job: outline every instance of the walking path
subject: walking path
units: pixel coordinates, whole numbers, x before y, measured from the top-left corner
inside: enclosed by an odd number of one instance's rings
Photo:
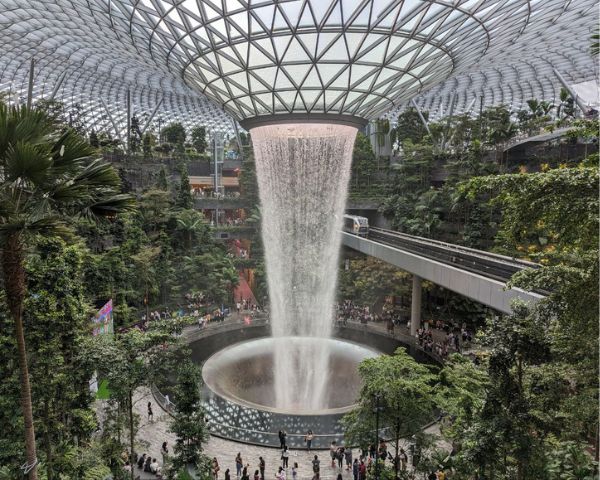
[[[171,452],[175,441],[175,436],[169,429],[170,417],[155,400],[149,388],[145,387],[137,390],[134,397],[134,410],[139,417],[139,427],[136,437],[136,453],[141,454],[145,453],[158,460],[162,466],[164,460],[161,451],[162,442],[166,441]],[[228,467],[233,479],[235,474],[235,457],[239,451],[245,464],[249,464],[250,478],[258,467],[259,457],[263,457],[266,463],[266,479],[271,480],[281,464],[281,454],[280,449],[244,444],[217,437],[211,436],[205,446],[205,453],[210,457],[216,457],[221,467],[221,479]],[[302,450],[291,450],[289,460],[290,470],[294,463],[299,463],[298,480],[308,479],[312,478],[311,461],[316,453],[321,461],[321,478],[333,479],[341,472],[344,480],[352,478],[352,472],[331,467],[329,452],[321,450],[313,452]],[[243,322],[244,312],[240,314],[233,314],[226,320],[203,328],[221,328],[225,324],[234,324]],[[371,322],[367,325],[352,322],[352,325],[364,325],[366,335],[369,330],[387,334],[384,322]],[[439,424],[434,424],[424,431],[439,437]],[[151,474],[142,472],[136,468],[136,476],[140,475],[140,480],[157,478]],[[198,332],[196,325],[184,328],[183,336],[187,336]],[[148,401],[153,403],[154,419],[150,421],[147,415]],[[403,336],[408,334],[407,328],[395,327],[395,336]],[[450,450],[450,445],[439,439],[438,446]],[[356,448],[353,452],[353,457],[360,454]],[[406,448],[409,442],[404,440],[402,446]]]
[[[135,410],[140,418],[140,427],[137,435],[138,453],[146,453],[159,460],[162,466],[161,444],[167,440],[170,452],[175,442],[175,435],[169,431],[169,425],[170,416],[157,406],[148,388],[139,388],[135,396]],[[220,474],[222,479],[225,471],[229,467],[232,478],[235,478],[235,458],[238,452],[241,453],[244,465],[249,464],[249,472],[251,479],[254,472],[258,467],[259,459],[261,455],[266,462],[265,478],[269,480],[273,479],[281,463],[281,450],[274,448],[244,444],[211,436],[205,446],[205,454],[211,458],[216,457],[221,468]],[[291,468],[295,462],[299,464],[298,480],[313,478],[311,462],[315,454],[319,457],[321,464],[321,479],[335,479],[340,472],[345,480],[353,479],[351,471],[331,467],[329,451],[325,450],[319,450],[311,452],[304,450],[290,450],[288,475],[291,479]],[[154,421],[149,422],[146,414],[148,401],[153,403],[155,415]],[[439,425],[435,424],[425,429],[426,433],[439,436]],[[450,450],[450,445],[440,439],[438,446]],[[140,479],[155,478],[155,475],[145,474]],[[402,440],[402,446],[407,450],[408,440]],[[359,455],[359,449],[353,449],[353,458]]]

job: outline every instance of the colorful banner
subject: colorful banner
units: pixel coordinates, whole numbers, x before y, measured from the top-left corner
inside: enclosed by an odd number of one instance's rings
[[[112,298],[103,306],[93,318],[92,321],[94,325],[93,330],[93,336],[104,334],[114,333],[113,322],[113,318],[112,314],[113,310]]]

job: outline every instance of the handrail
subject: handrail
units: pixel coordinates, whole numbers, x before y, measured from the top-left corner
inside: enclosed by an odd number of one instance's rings
[[[427,245],[438,246],[448,250],[467,253],[484,258],[489,258],[493,260],[513,266],[518,266],[524,268],[539,268],[540,264],[499,254],[492,252],[488,252],[460,245],[453,244],[445,242],[407,234],[390,230],[383,229],[371,226],[370,230],[381,234],[404,239],[411,242]]]

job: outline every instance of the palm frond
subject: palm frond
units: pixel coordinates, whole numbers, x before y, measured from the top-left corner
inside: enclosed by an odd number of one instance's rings
[[[81,209],[81,216],[89,218],[111,218],[115,217],[117,213],[123,212],[134,211],[136,208],[136,200],[132,195],[124,194],[118,194],[111,197],[107,197],[88,205]]]
[[[81,169],[72,181],[79,185],[84,185],[89,188],[106,187],[111,187],[118,188],[121,184],[121,180],[118,174],[112,165],[106,163],[101,159],[96,159]]]
[[[20,180],[34,185],[38,185],[44,182],[46,178],[48,169],[52,162],[47,149],[42,145],[36,145],[26,142],[20,141],[9,146],[5,153],[4,162],[4,170],[5,180],[10,181]]]

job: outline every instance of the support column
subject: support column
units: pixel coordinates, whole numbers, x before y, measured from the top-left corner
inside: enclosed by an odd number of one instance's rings
[[[421,313],[422,281],[421,277],[413,274],[412,292],[411,311],[410,330],[410,334],[413,338],[415,336],[417,331],[421,325]]]

